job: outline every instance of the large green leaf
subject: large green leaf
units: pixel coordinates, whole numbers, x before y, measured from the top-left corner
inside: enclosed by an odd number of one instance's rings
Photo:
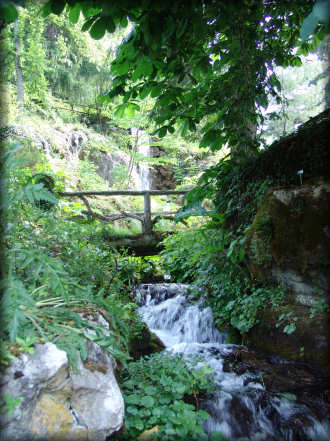
[[[14,22],[18,17],[18,13],[16,8],[15,7],[11,2],[9,5],[5,6],[0,6],[0,16],[5,22],[10,23]]]
[[[80,14],[81,8],[81,7],[79,3],[76,3],[73,7],[69,8],[69,18],[71,22],[71,23],[75,24],[78,22]]]
[[[94,22],[89,31],[90,34],[92,38],[97,40],[102,38],[105,35],[107,23],[105,18],[102,17],[100,18]]]

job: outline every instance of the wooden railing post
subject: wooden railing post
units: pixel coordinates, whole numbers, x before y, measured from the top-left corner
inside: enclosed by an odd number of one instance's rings
[[[151,234],[152,230],[151,217],[151,203],[150,192],[145,192],[144,195],[144,231],[142,231],[146,234]]]

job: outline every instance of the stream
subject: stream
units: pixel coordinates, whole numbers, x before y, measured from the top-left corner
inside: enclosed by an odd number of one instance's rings
[[[289,399],[282,394],[269,391],[263,381],[263,371],[247,370],[240,374],[228,368],[228,360],[233,359],[233,354],[240,350],[248,352],[247,347],[224,343],[226,335],[215,328],[211,309],[204,306],[201,301],[193,302],[187,295],[187,285],[166,283],[162,284],[143,284],[135,290],[139,307],[138,312],[151,331],[158,336],[165,346],[167,351],[187,357],[196,355],[209,365],[212,370],[216,387],[210,396],[205,399],[201,407],[211,415],[204,423],[204,430],[210,436],[212,432],[219,432],[230,441],[330,441],[330,415],[326,411],[317,415],[314,409],[298,402],[294,396]],[[290,363],[279,359],[275,362],[282,365],[289,373]]]

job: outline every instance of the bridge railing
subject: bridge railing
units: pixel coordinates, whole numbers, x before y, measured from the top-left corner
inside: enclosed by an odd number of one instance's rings
[[[109,191],[91,191],[69,192],[59,192],[59,195],[63,197],[79,197],[84,203],[87,208],[86,214],[104,221],[112,221],[127,217],[135,218],[141,222],[142,226],[142,232],[145,234],[151,234],[154,222],[151,217],[153,213],[151,211],[151,196],[170,195],[185,195],[190,190],[146,190],[142,191],[128,190],[111,190]],[[144,196],[144,208],[143,217],[137,213],[133,213],[121,212],[120,214],[108,215],[101,215],[95,212],[93,212],[87,199],[88,196]],[[163,215],[174,214],[177,212],[164,212]]]

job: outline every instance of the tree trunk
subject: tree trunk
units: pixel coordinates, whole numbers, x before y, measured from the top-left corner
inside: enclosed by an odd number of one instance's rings
[[[24,106],[24,87],[22,70],[21,63],[21,43],[19,34],[19,30],[18,19],[16,19],[14,23],[14,27],[15,49],[15,53],[14,57],[16,73],[17,93],[18,108],[22,113]]]
[[[330,35],[329,36],[328,34],[319,46],[317,52],[318,58],[325,64],[325,68],[324,72],[321,76],[325,75],[326,81],[324,88],[324,97],[325,109],[326,109],[330,108]]]

